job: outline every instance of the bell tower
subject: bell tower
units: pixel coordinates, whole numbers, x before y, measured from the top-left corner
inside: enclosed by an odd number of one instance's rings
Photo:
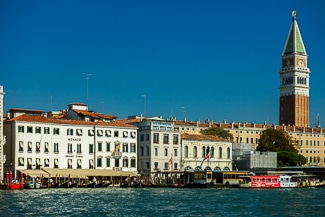
[[[282,55],[282,66],[279,72],[280,78],[280,109],[279,124],[292,125],[303,127],[309,127],[309,79],[310,71],[307,65],[307,55],[297,22],[296,17],[296,11],[292,12],[293,19]]]

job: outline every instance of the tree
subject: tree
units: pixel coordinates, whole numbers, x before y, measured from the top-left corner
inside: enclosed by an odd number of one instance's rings
[[[302,155],[295,152],[282,151],[278,151],[280,152],[277,152],[277,157],[278,165],[279,167],[286,166],[300,166],[306,164],[306,158]]]
[[[294,146],[294,142],[289,135],[285,132],[274,129],[267,129],[262,132],[262,133],[260,137],[259,144],[256,149],[258,151],[273,151],[275,152],[282,151],[297,152]]]
[[[201,129],[201,134],[206,135],[212,135],[227,139],[232,140],[233,140],[233,135],[227,131],[222,128],[212,127],[210,127],[210,128],[202,130]]]
[[[286,166],[295,166],[299,165],[300,166],[306,164],[306,160],[304,156],[300,154],[298,154],[295,145],[297,145],[297,142],[290,137],[286,132],[273,129],[267,129],[262,132],[262,133],[260,137],[259,144],[256,149],[258,151],[270,151],[277,152],[277,162],[279,167]]]

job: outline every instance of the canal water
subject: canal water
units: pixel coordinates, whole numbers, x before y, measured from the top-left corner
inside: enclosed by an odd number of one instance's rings
[[[325,188],[285,189],[208,189],[142,188],[137,189],[109,187],[109,188],[98,188],[90,189],[84,188],[62,189],[8,190],[0,190],[0,216],[325,216]]]

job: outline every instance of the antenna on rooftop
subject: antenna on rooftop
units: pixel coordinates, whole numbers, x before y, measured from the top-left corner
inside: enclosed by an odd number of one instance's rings
[[[89,76],[93,75],[92,74],[82,73],[83,74],[87,77],[84,79],[88,80],[86,82],[86,103],[88,106],[88,82],[90,78]]]
[[[321,127],[320,122],[320,118],[321,118],[319,114],[319,112],[316,117],[317,121],[316,127],[320,128]]]

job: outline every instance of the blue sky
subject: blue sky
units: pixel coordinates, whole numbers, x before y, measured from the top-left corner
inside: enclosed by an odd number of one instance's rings
[[[119,119],[131,115],[162,116],[167,119],[172,116],[181,119],[185,116],[190,121],[210,119],[216,122],[225,120],[239,122],[271,123],[278,124],[279,108],[279,77],[278,72],[281,66],[281,56],[292,20],[291,12],[296,9],[298,23],[308,55],[308,66],[311,70],[310,91],[310,122],[312,126],[316,123],[316,114],[320,113],[321,119],[325,126],[324,62],[325,38],[324,18],[323,14],[324,4],[321,0],[301,1],[287,0],[265,1],[256,0],[210,1],[83,1],[40,1],[36,0],[28,1],[2,0],[0,4],[0,85],[5,86],[4,109],[17,108],[40,109],[45,111],[65,109],[70,102],[87,102],[87,74],[91,74],[88,81],[88,97],[89,109],[104,113],[117,115]]]

